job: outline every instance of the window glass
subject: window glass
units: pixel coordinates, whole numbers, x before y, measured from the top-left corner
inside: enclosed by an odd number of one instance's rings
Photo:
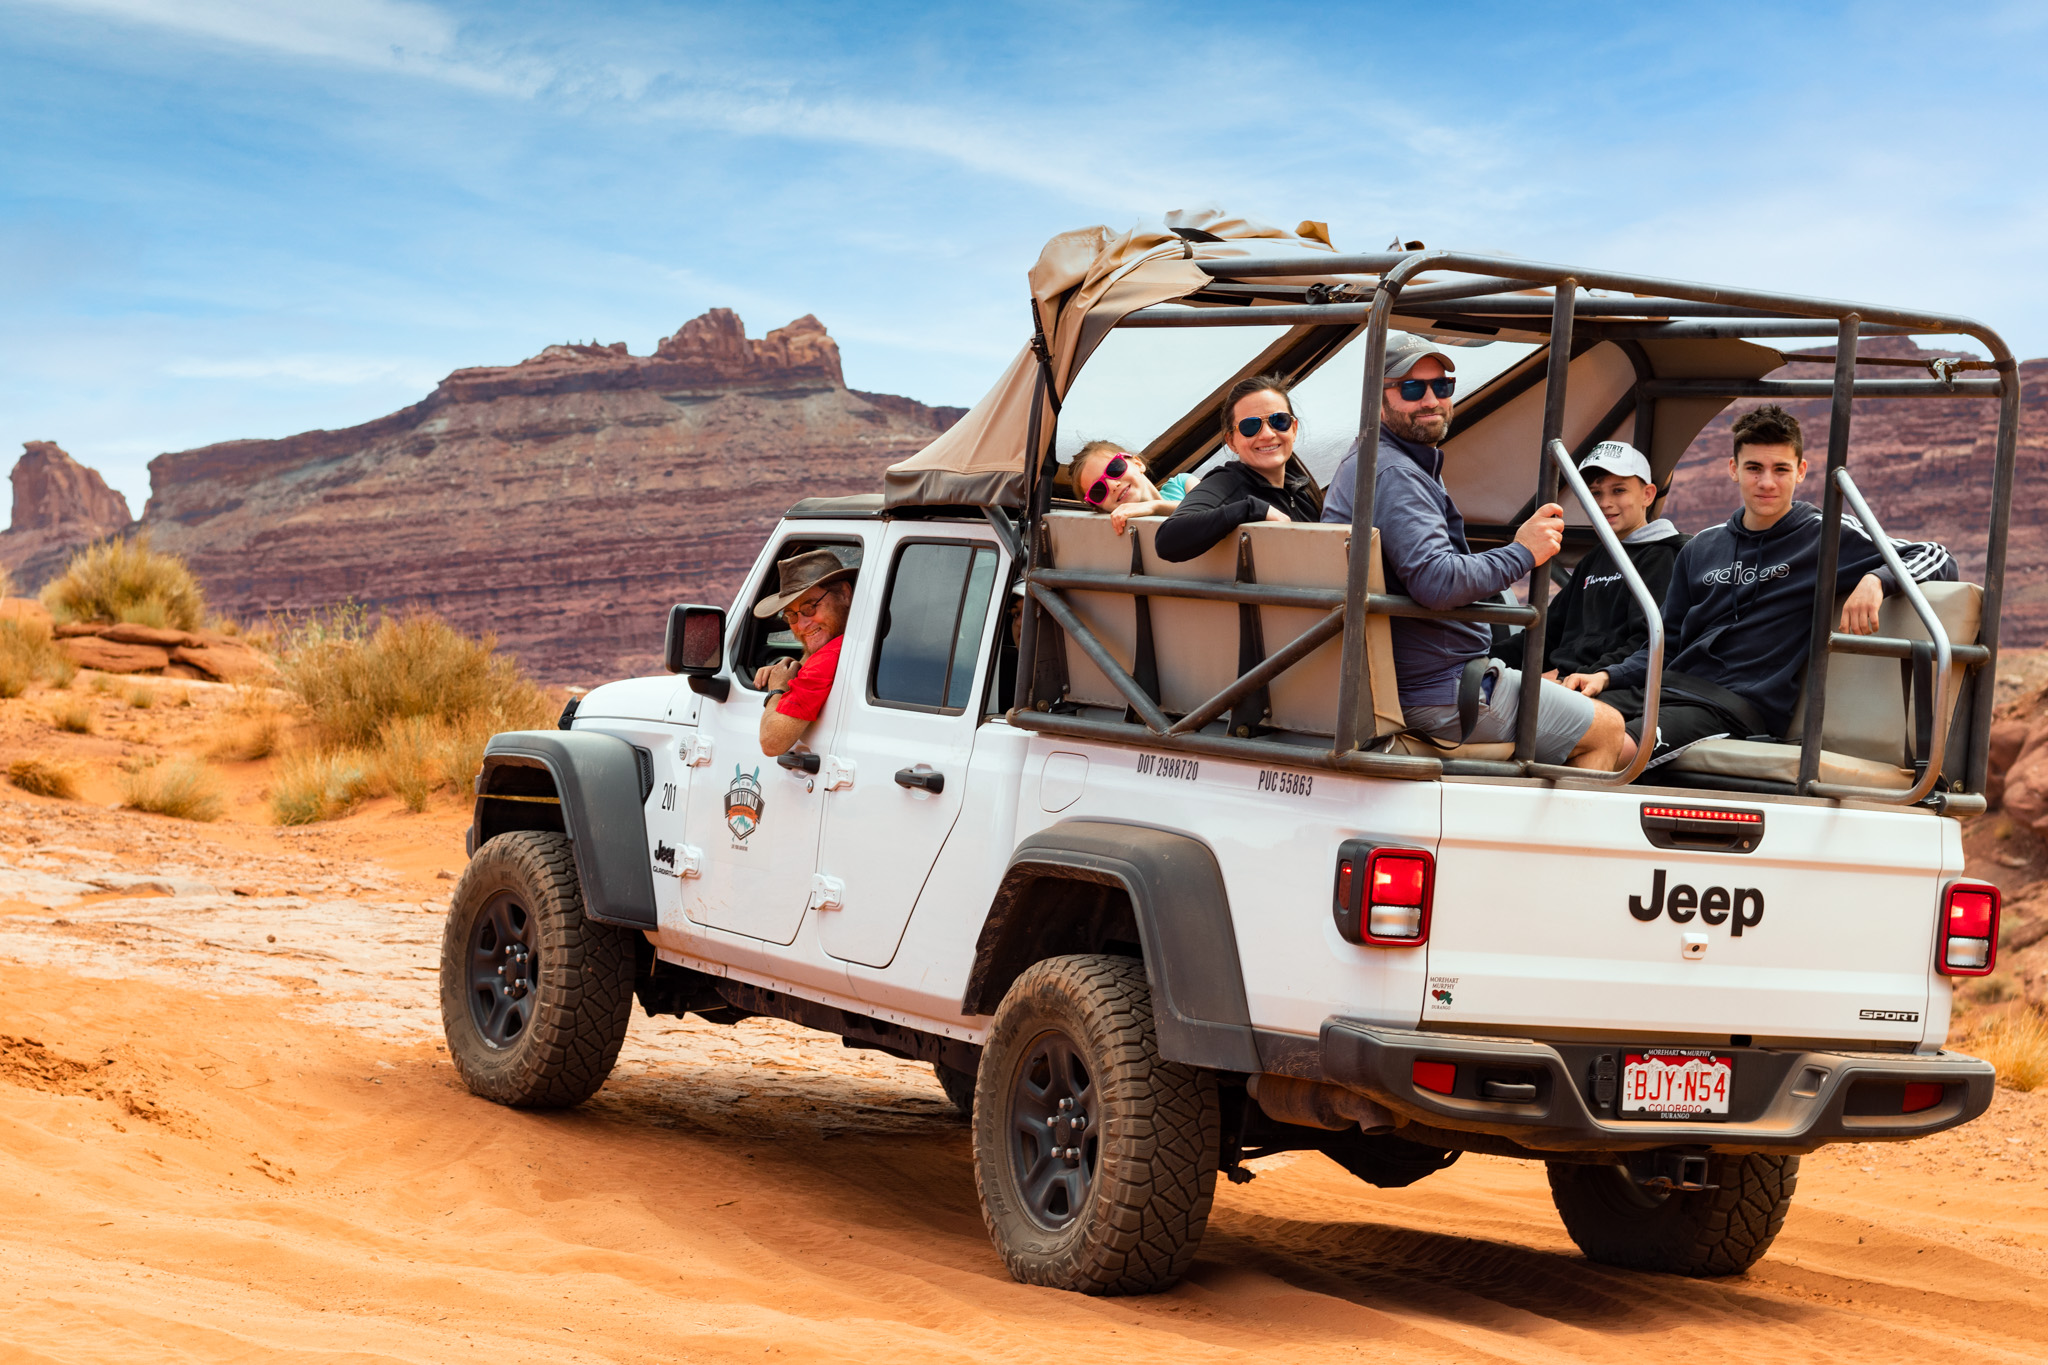
[[[992,548],[977,549],[968,577],[953,648],[952,664],[945,705],[950,708],[964,708],[970,701],[979,647],[991,599],[997,567],[997,554]]]
[[[962,594],[975,557],[974,546],[914,543],[902,549],[897,558],[876,658],[873,692],[878,700],[936,708],[945,706],[952,651],[959,623]]]

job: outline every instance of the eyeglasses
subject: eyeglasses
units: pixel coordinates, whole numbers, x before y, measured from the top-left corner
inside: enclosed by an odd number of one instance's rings
[[[799,618],[817,618],[828,595],[827,590],[821,589],[816,596],[811,598],[807,603],[795,603],[783,609],[780,615],[787,624],[793,626]]]
[[[1098,478],[1086,492],[1086,499],[1090,504],[1100,506],[1109,493],[1111,480],[1122,477],[1128,471],[1130,460],[1124,455],[1116,455],[1105,465],[1103,476]]]
[[[1285,411],[1278,411],[1263,417],[1247,417],[1237,420],[1236,427],[1241,436],[1248,439],[1256,436],[1263,425],[1269,425],[1275,434],[1284,434],[1295,426],[1298,420],[1293,414]]]
[[[1422,399],[1426,390],[1433,393],[1439,399],[1449,399],[1454,394],[1456,382],[1454,377],[1444,376],[1433,380],[1409,379],[1398,381],[1399,394],[1404,401],[1415,402]]]

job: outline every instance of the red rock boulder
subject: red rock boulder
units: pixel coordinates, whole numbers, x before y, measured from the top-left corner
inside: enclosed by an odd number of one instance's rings
[[[59,640],[59,648],[81,667],[112,673],[160,673],[171,661],[170,653],[164,648],[152,645],[119,643],[94,636],[75,636]]]

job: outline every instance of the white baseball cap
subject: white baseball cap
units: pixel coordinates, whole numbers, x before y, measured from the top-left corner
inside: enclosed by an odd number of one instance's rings
[[[1618,441],[1606,441],[1597,445],[1578,468],[1583,476],[1601,472],[1638,478],[1644,482],[1654,484],[1655,480],[1650,463],[1642,453],[1630,444]]]

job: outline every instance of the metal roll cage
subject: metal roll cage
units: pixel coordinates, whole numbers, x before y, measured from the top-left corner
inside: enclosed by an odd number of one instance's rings
[[[1497,333],[1502,322],[1548,316],[1544,406],[1535,505],[1557,501],[1560,479],[1583,508],[1651,625],[1644,733],[1653,735],[1664,644],[1661,612],[1601,515],[1562,440],[1574,335],[1595,341],[1833,337],[1834,356],[1798,359],[1833,364],[1831,379],[1638,379],[1624,402],[1640,413],[1658,397],[1831,397],[1817,583],[1833,583],[1839,561],[1844,504],[1870,534],[1932,642],[1932,717],[1946,714],[1956,663],[1969,670],[1962,779],[1937,792],[1954,736],[1936,734],[1912,787],[1902,792],[1819,780],[1828,662],[1831,651],[1925,661],[1929,643],[1833,632],[1833,595],[1815,591],[1798,769],[1788,794],[1929,807],[1958,815],[1982,810],[2021,395],[2017,363],[1999,334],[1970,318],[1456,252],[1420,250],[1314,258],[1202,260],[1212,282],[1194,295],[1208,304],[1158,303],[1120,318],[1126,328],[1343,325],[1366,334],[1353,525],[1372,523],[1387,330],[1397,309],[1444,330]],[[1641,776],[1650,746],[1622,771],[1604,773],[1537,763],[1534,753],[1550,583],[1548,573],[1531,574],[1529,604],[1430,611],[1410,598],[1368,591],[1369,555],[1350,555],[1346,588],[1340,591],[1060,570],[1045,563],[1044,515],[1048,511],[1055,453],[1045,418],[1057,423],[1060,405],[1040,336],[1039,400],[1032,408],[1028,505],[1021,539],[1031,608],[1023,613],[1014,723],[1026,729],[1232,758],[1415,779],[1463,773],[1618,786]],[[1983,579],[1981,645],[1953,644],[1846,469],[1854,397],[1966,397],[1999,399],[1991,512]],[[1514,758],[1497,762],[1368,751],[1375,732],[1365,622],[1374,614],[1522,625],[1527,630]],[[1061,596],[1074,589],[1326,609],[1314,625],[1178,721],[1160,711],[1156,683],[1125,670]],[[1343,640],[1335,735],[1328,748],[1202,730],[1339,632]],[[1121,721],[1054,713],[1060,698],[1042,695],[1042,613],[1081,649],[1130,704]],[[1860,338],[1905,335],[1967,335],[1986,347],[1990,361],[1935,361],[1927,379],[1857,379]],[[1425,270],[1475,276],[1409,288]],[[1248,284],[1311,277],[1316,284]],[[1549,287],[1552,298],[1510,291]],[[1588,288],[1632,297],[1586,296]],[[1330,284],[1329,277],[1374,276]]]

